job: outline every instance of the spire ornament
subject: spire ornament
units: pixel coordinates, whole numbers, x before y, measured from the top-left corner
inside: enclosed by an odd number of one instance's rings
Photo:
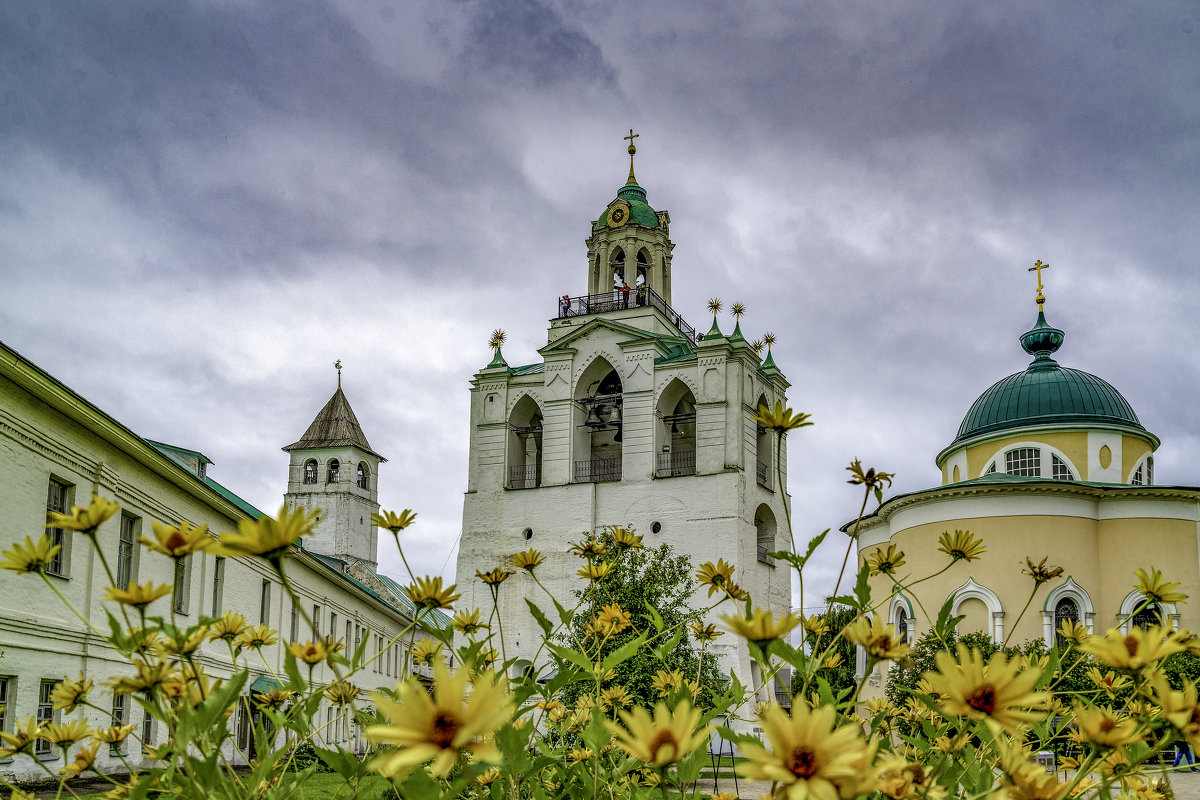
[[[1037,273],[1037,293],[1035,300],[1039,308],[1039,312],[1044,310],[1045,297],[1043,291],[1044,290],[1041,273],[1042,270],[1050,268],[1050,264],[1043,263],[1039,258],[1033,267],[1029,268],[1028,271]]]
[[[735,328],[733,333],[731,334],[730,339],[736,341],[744,341],[743,335],[740,329],[740,317],[745,313],[746,309],[745,305],[740,302],[734,302],[730,307],[731,312],[735,318]]]
[[[506,340],[506,333],[501,329],[495,329],[489,338],[489,346],[493,349],[494,353],[493,360],[489,363],[488,368],[507,366],[501,352],[501,346]]]
[[[334,366],[337,371],[337,381],[338,389],[341,390],[341,377],[342,363],[340,359],[335,361]]]
[[[630,142],[627,151],[630,157],[630,169],[628,179],[628,183],[636,183],[634,172],[634,156],[636,152],[636,147],[633,140],[639,137],[639,134],[635,134],[632,128],[629,131],[629,135],[623,138]]]

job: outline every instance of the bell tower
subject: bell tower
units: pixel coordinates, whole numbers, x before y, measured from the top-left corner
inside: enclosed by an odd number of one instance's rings
[[[362,561],[373,573],[377,567],[378,533],[370,518],[380,509],[377,498],[379,465],[387,460],[372,450],[341,387],[341,360],[335,363],[338,373],[337,389],[299,440],[283,448],[290,456],[288,491],[283,499],[288,507],[322,511],[321,517],[312,534],[303,541],[304,547],[313,552],[338,558],[352,565]]]
[[[592,226],[592,235],[587,239],[589,271],[588,295],[599,295],[628,286],[633,293],[645,287],[653,291],[669,305],[671,301],[671,253],[674,246],[669,237],[669,216],[667,211],[654,211],[647,202],[647,193],[636,181],[634,170],[635,145],[633,140],[639,136],[631,130],[627,137],[630,168],[627,182]]]

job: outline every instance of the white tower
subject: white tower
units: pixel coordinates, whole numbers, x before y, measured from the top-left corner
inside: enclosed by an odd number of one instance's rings
[[[791,607],[790,570],[764,555],[786,546],[782,487],[777,485],[772,437],[761,432],[753,419],[758,403],[784,401],[788,383],[769,356],[763,363],[738,330],[726,338],[715,325],[701,337],[671,306],[671,250],[666,211],[654,212],[634,177],[632,138],[630,177],[591,228],[588,246],[588,295],[560,297],[538,363],[510,368],[500,353],[472,381],[469,475],[457,572],[463,606],[489,609],[491,596],[474,574],[505,563],[509,555],[533,546],[547,557],[537,575],[563,604],[573,605],[580,560],[567,552],[569,544],[608,525],[632,526],[651,548],[667,541],[695,564],[723,558],[737,567],[733,578],[754,595],[755,604],[778,612]],[[541,635],[524,603],[525,595],[547,608],[550,604],[526,573],[518,571],[500,590],[507,655],[533,661]],[[744,682],[757,682],[744,645],[729,635],[716,641],[721,671],[735,670]]]
[[[362,561],[373,573],[377,567],[378,535],[370,517],[380,509],[377,498],[379,464],[386,460],[371,449],[341,386],[341,367],[338,361],[338,388],[298,441],[283,448],[290,456],[289,481],[284,500],[289,508],[321,509],[322,517],[311,535],[304,540],[304,547],[313,552],[338,558],[352,565]]]

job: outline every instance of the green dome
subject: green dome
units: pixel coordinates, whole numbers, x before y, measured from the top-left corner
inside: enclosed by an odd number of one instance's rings
[[[646,202],[646,191],[635,182],[631,181],[618,191],[617,197],[628,202],[630,221],[648,228],[659,228],[660,224],[657,213]],[[606,208],[595,222],[594,229],[599,230],[606,227],[610,227],[608,220],[608,209]]]
[[[1048,325],[1040,312],[1037,324],[1021,337],[1023,347],[1036,357],[1026,370],[1006,377],[989,388],[974,402],[964,418],[952,446],[976,437],[1033,425],[1066,425],[1074,427],[1093,425],[1113,425],[1145,431],[1128,401],[1109,383],[1090,373],[1060,366],[1051,356],[1061,345],[1065,336],[1062,331]]]

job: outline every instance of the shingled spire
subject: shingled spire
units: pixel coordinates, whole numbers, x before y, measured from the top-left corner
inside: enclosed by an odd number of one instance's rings
[[[344,393],[339,385],[333,396],[319,412],[300,440],[283,448],[284,451],[303,449],[353,446],[384,460],[379,454],[372,450],[355,415]]]

